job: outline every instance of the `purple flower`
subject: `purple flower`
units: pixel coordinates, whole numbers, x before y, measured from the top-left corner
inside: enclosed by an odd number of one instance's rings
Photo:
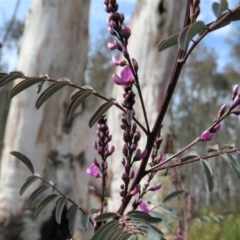
[[[149,209],[144,201],[141,201],[141,204],[139,205],[139,209],[144,212],[149,213],[150,210]]]
[[[98,177],[100,176],[98,172],[98,168],[93,162],[88,169],[87,167],[87,174],[91,176]]]
[[[209,132],[211,131],[207,130],[205,131],[201,134],[200,139],[203,141],[210,141],[212,139],[213,135],[214,134]]]
[[[133,74],[129,66],[127,66],[129,65],[125,66],[122,70],[120,74],[120,78],[118,75],[114,74],[113,73],[112,79],[115,84],[119,85],[123,85],[125,86],[133,82],[134,78]]]

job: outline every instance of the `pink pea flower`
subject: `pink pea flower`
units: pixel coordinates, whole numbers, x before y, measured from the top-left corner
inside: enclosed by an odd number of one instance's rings
[[[142,211],[148,213],[149,213],[150,210],[149,209],[144,201],[141,201],[141,204],[139,206],[140,211]]]
[[[115,84],[125,86],[131,83],[132,81],[133,83],[134,78],[133,74],[129,66],[127,66],[129,65],[125,66],[122,70],[120,74],[120,78],[118,75],[114,74],[113,73],[112,79]]]
[[[93,162],[88,169],[87,167],[87,174],[94,177],[99,177],[100,176],[98,172],[98,168]]]

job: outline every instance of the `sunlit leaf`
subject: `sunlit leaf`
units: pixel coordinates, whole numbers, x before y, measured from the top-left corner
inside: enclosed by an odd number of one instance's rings
[[[68,108],[66,113],[66,117],[67,121],[69,121],[76,110],[79,106],[81,104],[82,104],[85,99],[91,95],[91,93],[87,91],[80,94],[76,97],[74,99],[70,104]]]
[[[181,195],[181,194],[185,192],[182,190],[177,191],[173,192],[166,196],[163,200],[163,202],[165,202],[173,198],[174,197]]]
[[[207,184],[208,188],[208,190],[211,192],[212,191],[214,186],[214,182],[212,170],[210,164],[209,165],[208,161],[204,160],[201,160],[201,161],[203,168]]]
[[[26,156],[21,153],[16,151],[13,151],[9,153],[16,157],[26,165],[33,175],[34,173],[34,168],[31,162]]]
[[[56,206],[55,214],[55,218],[57,222],[57,223],[61,224],[62,213],[65,205],[67,201],[67,198],[66,197],[63,197],[59,198],[57,203]]]
[[[1,78],[0,83],[0,87],[1,87],[6,84],[19,78],[23,77],[23,74],[19,73],[14,73],[16,74],[11,74],[4,76],[6,77]]]
[[[89,127],[91,128],[102,116],[114,103],[115,102],[110,101],[108,102],[107,102],[100,106],[98,109],[93,115],[89,122]]]
[[[36,108],[39,109],[42,104],[46,102],[45,101],[49,99],[52,95],[65,86],[69,84],[69,82],[67,81],[60,81],[58,82],[57,82],[53,84],[42,93],[37,100],[36,104]]]
[[[17,94],[30,87],[40,82],[44,82],[44,78],[41,78],[38,77],[34,78],[29,78],[19,83],[13,87],[10,91],[8,95],[10,99],[17,95]]]
[[[31,204],[37,197],[38,196],[44,191],[50,187],[45,185],[43,186],[41,186],[34,191],[30,196],[27,201],[26,205],[28,208]]]
[[[32,183],[38,179],[38,177],[33,175],[29,177],[28,177],[25,182],[22,186],[20,190],[20,195],[22,195],[25,191]]]
[[[71,234],[72,236],[74,233],[74,228],[77,214],[78,208],[78,206],[74,205],[72,205],[68,210],[67,215],[68,223],[68,227]]]
[[[171,36],[166,39],[165,39],[159,43],[158,48],[158,50],[159,52],[168,48],[177,44],[178,43],[178,39],[179,33],[176,34]]]
[[[59,196],[60,195],[55,194],[51,194],[53,195],[50,195],[43,199],[36,208],[34,213],[35,219],[47,204],[48,204]]]

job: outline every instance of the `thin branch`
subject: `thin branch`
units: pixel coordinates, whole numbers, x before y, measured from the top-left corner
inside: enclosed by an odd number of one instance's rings
[[[87,213],[85,213],[85,211],[76,203],[71,199],[65,195],[53,185],[51,184],[43,178],[39,176],[37,177],[40,179],[45,183],[52,188],[62,196],[66,198],[67,198],[68,201],[77,206],[78,206],[78,209],[85,215],[87,215]],[[90,221],[93,226],[94,224],[91,218],[89,218],[89,222]]]
[[[217,153],[205,156],[199,156],[187,161],[176,163],[168,166],[158,167],[160,168],[153,170],[156,171],[165,170],[167,168],[171,168],[181,166],[195,162],[199,161],[203,159],[208,159],[219,156],[225,153],[229,153],[240,152],[240,149],[230,149],[232,150],[224,151],[218,151]]]

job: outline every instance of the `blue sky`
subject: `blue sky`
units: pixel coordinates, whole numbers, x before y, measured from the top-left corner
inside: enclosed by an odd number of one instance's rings
[[[236,23],[232,23],[226,27],[216,31],[212,33],[205,39],[205,43],[211,48],[215,49],[219,57],[219,69],[221,69],[224,64],[229,57],[229,48],[225,41],[226,37],[228,37],[231,31],[236,27]],[[106,21],[107,13],[103,9],[103,0],[91,0],[90,19],[89,27],[90,33],[90,43],[94,45],[94,38],[106,25]],[[10,19],[13,13],[15,5],[17,0],[0,0],[0,27],[2,27],[6,21]],[[207,23],[215,19],[211,9],[212,0],[201,0],[201,13],[198,19],[203,21]],[[135,4],[136,0],[118,0],[119,5],[120,7],[119,11],[124,13],[127,21],[129,20]],[[17,14],[17,18],[24,20],[28,9],[32,0],[21,0],[19,8]],[[16,51],[14,51],[10,54],[13,56],[11,62],[9,62],[9,71],[15,68],[17,62],[17,58]],[[238,0],[229,0],[229,4],[230,8],[234,7],[238,2]],[[221,51],[218,50],[221,49]]]

